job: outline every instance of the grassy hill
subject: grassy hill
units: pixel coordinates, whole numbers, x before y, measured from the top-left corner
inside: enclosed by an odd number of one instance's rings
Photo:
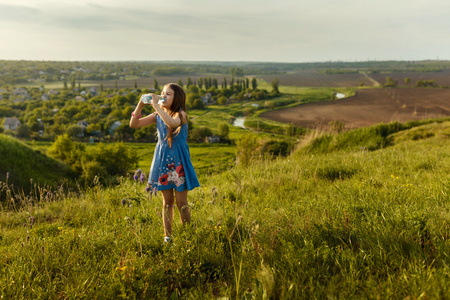
[[[450,159],[449,120],[394,129],[395,125],[386,125],[393,130],[384,131],[383,127],[314,138],[288,158],[255,160],[247,168],[237,167],[202,179],[201,186],[188,194],[192,215],[192,224],[183,227],[175,220],[172,244],[162,243],[161,196],[152,197],[144,192],[145,186],[125,178],[114,189],[95,186],[78,196],[62,191],[55,201],[44,200],[15,212],[5,211],[0,216],[0,257],[0,293],[5,298],[108,298],[137,298],[210,299],[214,298],[247,299],[322,299],[327,298],[362,299],[445,299],[450,293],[450,205],[449,190]]]
[[[6,135],[0,134],[0,181],[7,182],[10,187],[12,184],[16,192],[23,191],[26,195],[35,187],[35,183],[41,187],[49,187],[54,188],[64,183],[71,176],[70,169],[65,165],[43,154],[38,150],[34,150],[15,138]],[[0,190],[0,199],[4,199],[6,195],[6,187]]]

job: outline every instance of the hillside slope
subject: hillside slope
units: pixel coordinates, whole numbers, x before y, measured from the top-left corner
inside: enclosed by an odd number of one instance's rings
[[[18,140],[12,137],[0,134],[0,181],[6,181],[9,185],[13,184],[15,190],[29,192],[33,186],[32,179],[34,183],[38,183],[40,187],[49,186],[53,187],[63,183],[66,178],[71,178],[70,168],[64,164],[49,157],[37,150],[34,150]],[[5,196],[0,192],[0,199]]]
[[[41,201],[13,212],[0,213],[0,254],[3,258],[0,273],[0,294],[6,299],[52,299],[61,297],[115,299],[225,299],[447,299],[450,292],[450,200],[448,191],[450,180],[450,123],[446,121],[423,124],[406,129],[396,124],[390,124],[313,140],[309,146],[286,158],[255,159],[249,167],[237,166],[223,172],[202,178],[200,187],[189,192],[188,199],[192,218],[191,225],[182,226],[176,212],[171,243],[163,243],[162,208],[161,192],[154,196],[145,192],[145,184],[125,178],[118,185],[107,187],[97,185],[77,195],[63,192],[55,196],[55,201]]]

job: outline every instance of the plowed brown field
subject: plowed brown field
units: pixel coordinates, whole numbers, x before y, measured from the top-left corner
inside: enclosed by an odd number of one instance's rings
[[[402,86],[406,85],[404,79],[406,78],[410,78],[410,86],[414,86],[419,80],[434,80],[438,86],[450,86],[450,70],[446,70],[441,72],[422,72],[400,73],[387,73],[373,74],[369,74],[372,78],[379,82],[382,85],[386,83],[386,77],[390,77],[397,82],[398,86]]]
[[[356,96],[331,102],[310,103],[291,108],[271,111],[260,115],[263,118],[310,128],[326,128],[331,121],[337,120],[345,123],[347,129],[370,126],[376,124],[394,122],[394,121],[403,122],[414,120],[450,116],[450,89],[408,88],[400,88],[398,89],[364,89],[358,90]]]

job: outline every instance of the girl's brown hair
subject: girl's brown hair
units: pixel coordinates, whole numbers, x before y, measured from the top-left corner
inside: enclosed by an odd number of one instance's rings
[[[180,130],[181,130],[181,126],[184,123],[182,111],[186,111],[185,102],[186,104],[186,95],[182,87],[175,83],[169,83],[164,86],[171,88],[174,92],[173,101],[169,110],[169,115],[174,118],[178,113],[182,124],[176,128],[168,128],[168,132],[167,139],[169,147],[171,148],[172,144],[173,137],[179,134]]]

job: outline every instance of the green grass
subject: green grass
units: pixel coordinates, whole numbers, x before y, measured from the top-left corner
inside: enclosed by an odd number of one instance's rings
[[[202,144],[190,143],[189,145],[192,163],[198,175],[207,176],[213,173],[221,172],[233,166],[235,161],[236,151],[236,147],[234,146],[223,144]],[[138,168],[147,173],[148,173],[152,162],[154,149],[156,144],[154,143],[127,143],[126,145],[133,148],[138,154]]]
[[[70,183],[70,178],[72,177],[70,168],[62,163],[48,157],[40,150],[29,147],[16,139],[6,135],[0,134],[0,180],[8,183],[10,189],[12,184],[12,189],[17,192],[27,194],[39,184],[42,188],[47,186],[55,188],[58,185]],[[7,195],[4,188],[0,188],[0,201],[4,200]],[[9,177],[6,180],[8,173]]]
[[[234,166],[236,154],[236,145],[220,144],[205,144],[189,143],[191,158],[194,167],[198,175],[203,176],[208,176],[212,173],[219,173]],[[152,161],[156,143],[125,143],[126,147],[131,147],[133,152],[137,152],[138,162],[137,168],[148,174]],[[32,141],[27,143],[31,148],[44,154],[46,154],[48,149],[51,145],[51,142],[40,142]],[[86,144],[87,147],[95,147],[97,144]]]
[[[151,197],[145,193],[144,186],[124,177],[119,187],[109,188],[98,186],[77,193],[61,190],[49,193],[37,203],[30,203],[15,211],[3,209],[0,215],[0,292],[3,298],[39,299],[58,298],[78,298],[129,299],[139,298],[210,299],[214,298],[247,299],[447,299],[450,291],[450,200],[449,196],[450,172],[450,142],[448,136],[448,122],[424,124],[389,134],[391,142],[385,148],[372,150],[347,147],[321,152],[299,151],[286,159],[256,160],[247,168],[236,167],[201,178],[201,186],[188,194],[192,215],[192,224],[182,227],[178,219],[174,222],[173,242],[167,245],[162,243],[161,196]]]

